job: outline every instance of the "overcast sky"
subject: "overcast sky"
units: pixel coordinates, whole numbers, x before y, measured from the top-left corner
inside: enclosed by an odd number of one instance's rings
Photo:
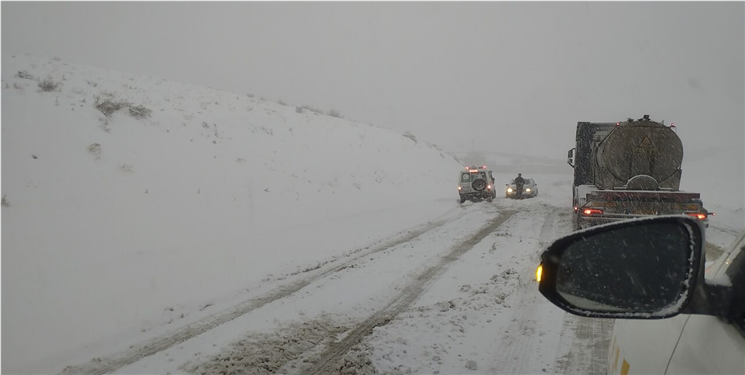
[[[241,93],[253,93],[266,98],[336,110],[353,119],[402,132],[409,129],[420,138],[453,151],[469,150],[473,141],[476,148],[562,158],[572,146],[576,121],[615,121],[650,114],[654,119],[677,123],[687,151],[734,147],[742,148],[745,141],[744,88],[744,3],[132,3],[2,3],[2,53],[28,53],[41,57],[57,56],[67,61],[195,84]]]

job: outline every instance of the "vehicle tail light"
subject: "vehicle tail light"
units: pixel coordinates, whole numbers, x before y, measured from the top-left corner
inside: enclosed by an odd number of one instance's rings
[[[700,220],[704,220],[707,218],[707,214],[703,213],[687,213],[687,215],[698,219]]]
[[[602,215],[603,213],[603,211],[599,209],[589,209],[589,208],[583,210],[583,214],[588,216],[595,215]]]
[[[492,188],[490,184],[489,186],[488,184],[487,189],[491,190],[491,188]]]
[[[460,186],[458,186],[457,189],[460,190],[463,188]]]
[[[578,206],[574,206],[573,208],[576,213],[579,209],[579,207]]]

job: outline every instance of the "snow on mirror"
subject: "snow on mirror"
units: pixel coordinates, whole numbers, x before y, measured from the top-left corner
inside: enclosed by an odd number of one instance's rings
[[[587,235],[567,247],[558,266],[556,288],[559,295],[577,309],[594,312],[654,313],[674,307],[684,299],[690,273],[691,237],[686,227],[673,223],[657,223],[644,225],[629,226]]]

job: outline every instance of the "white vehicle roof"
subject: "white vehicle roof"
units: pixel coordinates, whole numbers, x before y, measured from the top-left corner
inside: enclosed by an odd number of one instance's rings
[[[464,174],[467,170],[468,172],[473,171],[477,171],[481,172],[488,171],[489,169],[488,167],[484,165],[485,166],[477,166],[465,167],[465,169]]]

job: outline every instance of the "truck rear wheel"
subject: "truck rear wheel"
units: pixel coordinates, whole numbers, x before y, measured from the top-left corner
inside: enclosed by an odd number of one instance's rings
[[[574,230],[583,230],[589,228],[593,226],[594,225],[586,220],[582,220],[581,218],[578,218],[577,225],[577,229]]]
[[[575,231],[579,230],[579,219],[578,214],[575,213],[572,217],[572,230]]]
[[[465,195],[462,195],[461,193],[460,198],[460,202],[461,204],[465,202],[466,200],[466,199]]]

